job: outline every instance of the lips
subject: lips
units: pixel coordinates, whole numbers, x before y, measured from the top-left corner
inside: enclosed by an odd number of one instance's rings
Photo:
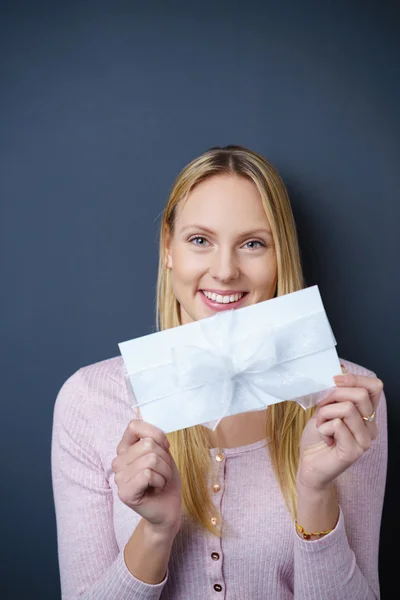
[[[204,293],[210,290],[199,290],[199,292],[203,301],[208,307],[217,312],[227,310],[235,309],[240,307],[244,302],[248,295],[248,292],[238,291],[226,291],[221,293],[220,291],[210,291],[218,296],[233,296],[238,294],[242,294],[244,295],[237,300],[232,302],[218,302],[212,299],[207,297]]]
[[[245,292],[237,292],[239,293],[228,292],[224,293],[212,292],[208,290],[202,290],[202,292],[206,297],[214,302],[221,304],[226,304],[235,302],[241,299]]]

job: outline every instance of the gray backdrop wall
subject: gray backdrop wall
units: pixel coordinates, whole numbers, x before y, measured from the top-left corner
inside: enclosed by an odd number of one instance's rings
[[[2,488],[1,499],[1,598],[60,598],[54,511],[50,473],[50,442],[54,402],[62,382],[80,367],[118,354],[118,342],[153,331],[158,219],[176,174],[190,160],[212,145],[243,144],[263,154],[277,166],[289,188],[299,230],[307,285],[318,284],[338,343],[338,355],[375,371],[385,384],[389,415],[389,469],[381,537],[380,562],[382,597],[387,599],[390,584],[396,585],[399,487],[396,470],[400,453],[395,441],[400,421],[398,366],[399,318],[399,117],[400,93],[398,73],[400,26],[398,2],[313,2],[294,0],[216,3],[46,2],[1,2],[0,156],[1,180],[1,369],[2,397],[0,451]]]

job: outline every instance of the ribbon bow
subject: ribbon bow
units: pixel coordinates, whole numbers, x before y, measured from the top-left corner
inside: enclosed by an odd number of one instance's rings
[[[294,360],[333,347],[336,342],[324,311],[316,312],[279,327],[264,325],[258,331],[243,339],[237,335],[235,311],[230,310],[199,322],[204,342],[200,345],[184,345],[171,348],[171,363],[152,367],[128,376],[141,401],[136,404],[140,407],[152,402],[182,392],[192,391],[191,402],[182,407],[192,424],[200,423],[214,429],[225,416],[249,410],[261,410],[271,404],[304,396],[303,409],[315,404],[319,392],[326,391],[326,384],[320,383],[316,377],[312,379],[289,363]],[[217,419],[209,420],[209,414],[217,415]]]

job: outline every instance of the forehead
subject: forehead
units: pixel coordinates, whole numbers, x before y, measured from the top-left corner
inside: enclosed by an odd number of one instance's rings
[[[240,224],[245,228],[268,224],[268,219],[258,190],[254,182],[247,178],[235,175],[215,175],[198,184],[190,193],[178,211],[176,225],[180,229],[187,226],[191,223],[202,224],[206,226],[225,226],[234,224],[237,228]]]

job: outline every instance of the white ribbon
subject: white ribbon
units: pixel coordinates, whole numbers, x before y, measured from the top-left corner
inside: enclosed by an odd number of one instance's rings
[[[139,401],[138,407],[189,389],[196,392],[195,399],[190,405],[182,406],[182,410],[192,412],[194,417],[206,414],[210,402],[218,404],[218,420],[202,424],[215,429],[221,419],[230,414],[264,408],[270,404],[307,396],[307,402],[300,403],[305,409],[316,402],[319,392],[326,390],[326,385],[318,381],[318,374],[311,378],[292,366],[290,361],[335,347],[336,341],[324,311],[316,312],[276,328],[269,325],[260,325],[259,332],[240,340],[236,333],[235,311],[231,310],[229,318],[220,319],[222,313],[210,318],[199,321],[206,348],[190,344],[171,348],[171,362],[130,374],[126,374]],[[316,396],[310,401],[310,394]]]

